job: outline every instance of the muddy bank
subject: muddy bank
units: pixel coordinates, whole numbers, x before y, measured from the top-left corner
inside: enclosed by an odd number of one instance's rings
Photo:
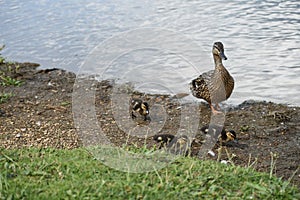
[[[0,148],[48,147],[72,149],[81,146],[82,142],[78,136],[74,125],[72,109],[72,98],[73,86],[76,78],[74,74],[60,69],[37,70],[38,65],[30,63],[17,63],[19,64],[0,65],[1,76],[9,77],[22,82],[17,86],[6,84],[1,84],[0,89],[1,96],[0,113]],[[246,166],[251,165],[260,171],[270,172],[271,166],[271,156],[276,161],[274,172],[278,177],[282,177],[287,181],[300,166],[300,108],[267,102],[247,101],[233,108],[227,108],[224,125],[228,129],[236,130],[239,144],[227,144],[228,154],[223,151],[220,159],[228,160],[229,155],[235,165]],[[209,107],[204,103],[180,104],[181,97],[162,95],[152,95],[140,93],[129,87],[128,91],[132,96],[141,98],[150,103],[151,122],[136,122],[131,120],[127,106],[111,98],[115,93],[112,82],[104,81],[96,84],[95,106],[97,119],[101,128],[111,142],[118,146],[130,145],[141,146],[146,144],[149,148],[156,144],[151,137],[147,138],[127,135],[128,131],[136,127],[136,131],[141,127],[148,127],[151,133],[155,134],[159,133],[176,134],[183,129],[195,128],[195,123],[185,126],[182,120],[197,115],[197,126],[195,130],[196,139],[192,145],[192,156],[196,156],[203,143],[204,135],[199,131],[202,126],[209,123],[211,119]],[[292,182],[300,187],[300,170],[293,177]],[[207,159],[217,159],[217,156],[208,156]],[[213,150],[217,155],[218,143]],[[191,113],[183,113],[184,109]],[[189,105],[194,109],[188,109]]]

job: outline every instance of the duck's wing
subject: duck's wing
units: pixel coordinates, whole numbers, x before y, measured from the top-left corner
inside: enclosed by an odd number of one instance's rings
[[[210,70],[210,71],[204,73],[200,75],[196,79],[192,80],[192,85],[195,89],[199,89],[200,90],[205,87],[206,87],[210,84],[211,80],[214,75],[214,70]]]
[[[196,98],[201,98],[207,101],[208,102],[210,102],[210,92],[209,88],[211,84],[212,77],[214,76],[214,70],[212,70],[207,72],[206,72],[202,74],[198,77],[197,78],[192,80],[190,88],[192,92],[193,96],[198,97]]]
[[[215,70],[212,70],[205,72],[198,77],[201,77],[208,83],[212,78],[214,76]]]

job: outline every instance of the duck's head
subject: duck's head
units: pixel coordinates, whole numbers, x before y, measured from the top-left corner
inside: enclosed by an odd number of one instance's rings
[[[174,139],[175,136],[170,134],[159,134],[161,135],[157,135],[153,136],[153,139],[157,142],[165,144],[167,144]]]
[[[226,139],[224,140],[229,141],[237,141],[237,139],[235,131],[231,130],[230,131],[226,131]]]
[[[142,114],[145,116],[149,115],[149,106],[147,102],[144,102],[141,104]]]
[[[224,53],[224,47],[222,43],[220,42],[215,42],[213,46],[212,52],[213,54],[218,56],[225,60],[227,60],[227,58]]]

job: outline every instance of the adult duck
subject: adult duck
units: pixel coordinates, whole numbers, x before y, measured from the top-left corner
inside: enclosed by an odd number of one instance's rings
[[[228,60],[224,53],[224,45],[220,42],[215,42],[213,46],[212,51],[213,56],[215,65],[215,69],[209,71],[202,74],[197,78],[192,80],[190,84],[190,89],[193,95],[198,98],[203,99],[208,102],[211,108],[213,114],[221,113],[218,103],[227,100],[230,96],[233,90],[234,86],[234,80],[230,74],[224,66],[221,59]],[[215,106],[212,105],[215,104]]]

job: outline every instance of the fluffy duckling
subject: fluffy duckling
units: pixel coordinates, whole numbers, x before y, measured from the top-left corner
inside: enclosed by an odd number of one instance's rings
[[[192,80],[190,84],[190,89],[193,95],[198,98],[203,99],[208,102],[214,115],[215,114],[221,113],[218,103],[227,100],[230,96],[234,88],[234,80],[222,63],[222,59],[227,60],[227,58],[224,53],[224,45],[220,42],[215,42],[213,46],[212,52],[214,60],[215,65],[215,69],[209,71],[202,74],[197,78]],[[215,107],[212,105],[215,104]]]
[[[182,136],[177,136],[172,139],[170,143],[166,146],[167,151],[171,153],[176,155],[180,155],[187,156],[190,150],[191,142],[189,138],[185,135],[180,135]]]
[[[149,106],[147,102],[144,102],[140,99],[131,99],[130,104],[131,115],[132,119],[138,118],[137,117],[137,115],[143,116],[144,120],[145,121],[150,120],[149,113]]]
[[[209,126],[210,125],[206,125],[202,127],[201,130],[204,134],[208,134],[212,132],[210,131],[214,131],[215,132],[219,130],[220,131],[221,129],[221,133],[218,137],[218,140],[221,144],[222,145],[230,141],[237,141],[237,139],[235,131],[231,130],[226,130],[226,129],[222,127],[217,125],[213,125]]]
[[[169,134],[162,134],[158,135],[154,135],[153,139],[161,144],[160,148],[165,147],[165,150],[170,153],[178,155],[188,155],[191,143],[189,138],[185,135],[177,136]]]
[[[157,135],[153,136],[153,140],[154,140],[158,143],[160,143],[160,147],[158,148],[163,148],[161,147],[168,145],[171,141],[172,140],[174,139],[175,135],[169,134],[159,134],[161,135]]]

